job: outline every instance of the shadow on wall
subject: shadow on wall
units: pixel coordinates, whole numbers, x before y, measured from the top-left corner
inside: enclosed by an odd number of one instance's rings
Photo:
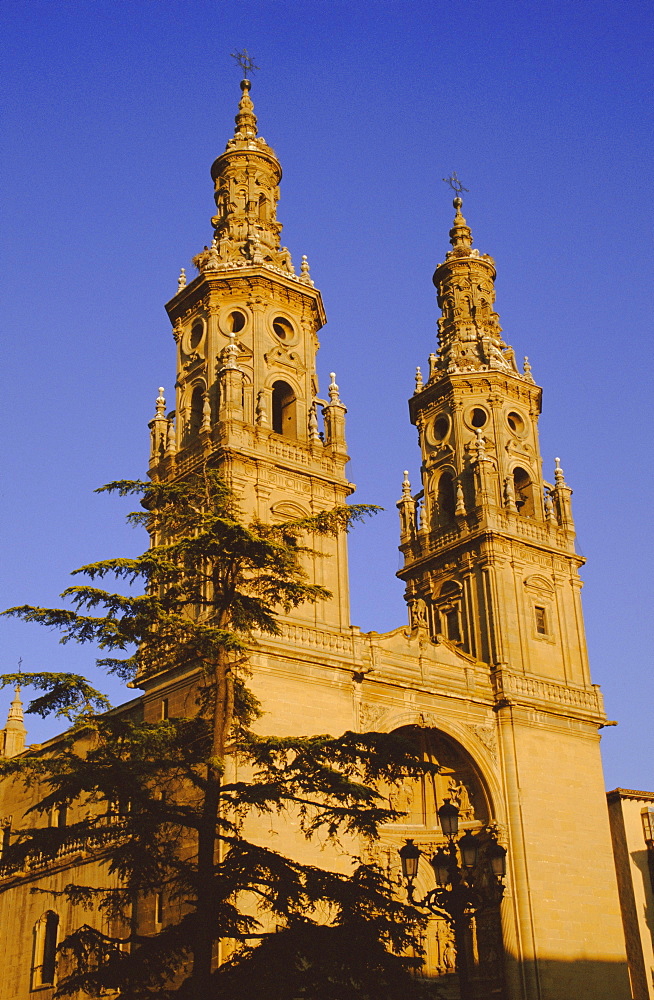
[[[507,996],[512,1000],[576,1000],[632,1000],[632,994],[626,962],[594,960],[559,961],[551,959],[539,959],[535,962],[526,962],[521,965],[507,956],[506,965],[508,991]],[[480,995],[476,1000],[492,1000],[492,998]],[[634,997],[633,1000],[650,1000],[646,997]],[[565,917],[562,921],[562,933],[565,933]]]
[[[653,866],[648,850],[631,851],[632,862],[640,873],[642,878],[644,899],[647,901],[649,897],[648,887],[651,886],[652,893],[654,893],[654,880],[652,872]],[[645,921],[652,937],[653,944],[654,942],[654,912],[652,907],[648,906],[646,901],[645,908]]]
[[[215,974],[215,989],[208,993],[212,1000],[227,1000],[235,996],[254,996],[262,1000],[287,1000],[291,997],[305,996],[318,1000],[331,1000],[334,996],[345,995],[350,1000],[363,1000],[370,997],[370,969],[360,955],[342,965],[343,947],[326,948],[324,938],[329,938],[334,929],[324,932],[312,930],[307,939],[305,927],[298,938],[294,935],[272,935],[258,956],[244,966],[235,965]],[[473,986],[469,1000],[599,1000],[631,1000],[626,965],[607,962],[578,961],[567,963],[546,960],[522,971],[532,974],[531,984],[514,982],[505,990],[499,987],[489,991],[480,982]],[[415,1000],[461,1000],[456,973],[432,978],[417,977],[415,992],[403,981],[402,994]],[[399,982],[388,981],[386,996],[397,997]],[[315,953],[311,943],[312,939],[321,940],[323,947]],[[384,980],[378,969],[372,974],[378,987]]]

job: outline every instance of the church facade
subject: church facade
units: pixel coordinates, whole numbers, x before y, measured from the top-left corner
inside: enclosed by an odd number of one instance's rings
[[[449,249],[433,275],[440,309],[439,340],[409,402],[410,419],[417,429],[422,461],[417,489],[404,477],[398,505],[408,623],[388,633],[364,633],[350,623],[346,537],[318,539],[323,556],[308,566],[313,581],[326,587],[333,597],[282,617],[280,636],[262,637],[252,655],[252,685],[266,711],[260,727],[276,734],[405,730],[421,742],[425,756],[441,765],[438,777],[391,791],[392,805],[406,814],[372,850],[401,880],[398,850],[410,838],[422,851],[415,892],[423,896],[434,884],[427,858],[445,843],[436,812],[447,800],[458,808],[461,829],[496,839],[508,851],[504,893],[471,920],[470,959],[476,995],[520,1000],[628,1000],[630,992],[599,750],[599,730],[606,721],[599,689],[591,682],[585,644],[570,489],[557,459],[551,483],[543,478],[538,440],[541,390],[504,341],[494,307],[495,262],[477,250],[457,196]],[[246,517],[285,519],[331,509],[354,492],[346,474],[345,409],[334,376],[321,399],[315,363],[325,311],[305,258],[296,272],[289,251],[281,244],[276,211],[282,169],[272,149],[258,134],[249,81],[244,79],[234,135],[211,169],[216,207],[213,242],[193,259],[199,274],[190,282],[183,271],[168,310],[177,351],[175,408],[169,411],[161,389],[151,425],[150,476],[156,480],[182,477],[210,460],[237,493]],[[47,882],[48,872],[37,871],[0,877],[0,917],[11,972],[4,976],[0,1000],[18,1000],[55,987],[42,976],[48,940],[72,930],[75,913],[58,913],[54,932],[30,888]],[[153,720],[191,712],[196,680],[192,672],[153,672],[138,678],[143,694],[130,708]],[[448,923],[435,915],[426,937],[426,974],[451,982],[457,948]],[[18,827],[25,800],[8,786],[0,799],[0,822]],[[78,860],[62,859],[57,880]]]

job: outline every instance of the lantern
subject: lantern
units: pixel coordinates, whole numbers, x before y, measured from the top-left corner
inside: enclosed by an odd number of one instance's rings
[[[437,884],[440,887],[447,885],[450,881],[450,859],[448,855],[441,846],[430,860],[430,863],[434,871]]]
[[[458,829],[459,812],[456,806],[452,804],[450,800],[446,799],[438,810],[439,821],[444,835],[450,839],[456,836]]]
[[[506,856],[507,852],[505,848],[496,841],[492,841],[487,850],[487,854],[493,874],[498,877],[503,877],[506,873]]]
[[[476,866],[478,854],[478,842],[476,837],[468,830],[461,838],[458,844],[461,856],[463,867],[470,870]]]
[[[414,843],[412,839],[407,839],[404,845],[398,852],[401,858],[402,870],[404,878],[411,882],[415,878],[417,874],[420,855],[420,850]]]

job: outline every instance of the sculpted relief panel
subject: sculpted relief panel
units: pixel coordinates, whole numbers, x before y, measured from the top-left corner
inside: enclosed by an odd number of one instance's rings
[[[421,827],[430,841],[441,837],[437,811],[447,798],[458,807],[462,823],[486,826],[490,820],[487,796],[473,763],[455,741],[434,729],[409,726],[397,731],[418,745],[424,759],[438,764],[440,770],[437,774],[418,779],[407,779],[396,786],[387,787],[386,794],[390,807],[405,814],[392,826],[403,827]]]

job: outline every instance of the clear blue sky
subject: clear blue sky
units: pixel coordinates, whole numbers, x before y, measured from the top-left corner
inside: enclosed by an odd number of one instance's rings
[[[320,354],[322,389],[334,369],[348,410],[351,473],[361,501],[381,503],[388,511],[351,539],[353,623],[382,632],[405,621],[398,568],[396,502],[403,468],[418,482],[419,454],[406,406],[415,370],[435,347],[436,302],[430,275],[446,249],[452,198],[440,179],[455,169],[469,190],[464,207],[478,247],[498,262],[497,305],[507,341],[529,358],[545,396],[540,438],[547,474],[559,454],[573,493],[580,549],[586,557],[584,600],[593,674],[619,727],[603,731],[607,785],[654,789],[652,630],[652,120],[653,10],[650,2],[568,2],[293,0],[64,0],[5,0],[2,9],[2,316],[4,323],[0,605],[56,602],[72,568],[96,558],[137,551],[144,541],[122,525],[122,504],[91,492],[106,480],[143,475],[157,385],[173,390],[174,346],[162,304],[174,294],[178,272],[209,239],[213,203],[209,167],[232,131],[240,76],[228,53],[247,46],[261,68],[252,87],[261,132],[276,150],[285,169],[279,215],[296,265],[306,252],[329,314]],[[93,651],[58,645],[57,636],[17,622],[1,623],[1,669],[64,669],[87,670]],[[39,740],[52,729],[30,719],[30,739]],[[0,719],[10,703],[7,690],[0,695]]]

